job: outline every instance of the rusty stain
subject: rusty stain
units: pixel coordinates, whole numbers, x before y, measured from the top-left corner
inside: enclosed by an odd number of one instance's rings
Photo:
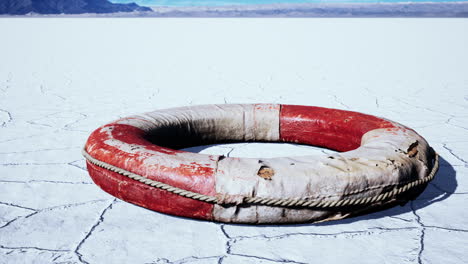
[[[413,157],[417,155],[418,151],[417,147],[418,145],[418,141],[415,141],[417,142],[412,143],[409,147],[406,154],[410,157]]]
[[[275,173],[273,169],[267,166],[261,166],[257,174],[257,175],[266,180],[271,180]]]

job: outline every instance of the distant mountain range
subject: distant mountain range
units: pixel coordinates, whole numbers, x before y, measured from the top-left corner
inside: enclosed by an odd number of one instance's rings
[[[98,16],[103,17],[468,17],[468,0],[460,2],[420,2],[370,3],[338,3],[334,2],[328,3],[302,4],[282,4],[217,6],[153,6],[152,8],[131,3],[112,3],[125,0],[82,0],[0,0],[0,14],[20,15],[29,14],[40,16],[44,14],[85,14],[79,16],[88,17]],[[181,0],[160,0],[161,2],[168,1],[183,1]],[[138,3],[147,3],[143,0]]]
[[[328,3],[306,4],[283,4],[261,5],[216,6],[202,7],[203,6],[181,7],[153,7],[154,12],[148,12],[143,16],[156,17],[468,17],[468,1],[463,2],[428,3],[409,3],[405,2],[397,3]]]
[[[0,0],[0,14],[22,15],[30,13],[45,14],[72,14],[95,13],[108,13],[123,12],[146,11],[152,11],[152,9],[147,7],[142,7],[134,3],[124,4],[115,4],[105,0]]]

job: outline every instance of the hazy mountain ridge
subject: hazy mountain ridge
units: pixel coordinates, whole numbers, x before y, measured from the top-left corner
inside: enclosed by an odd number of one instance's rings
[[[152,7],[154,11],[146,16],[165,17],[468,17],[468,2],[435,3],[435,2],[410,3],[404,2],[397,2],[395,3],[328,3],[306,4],[283,4],[261,5],[231,6],[221,6],[205,7],[201,6],[185,7]]]
[[[126,4],[118,4],[112,3],[107,0],[0,0],[0,14],[19,15],[30,14],[34,16],[63,14],[67,16],[100,17],[468,17],[468,2],[446,2],[442,3],[432,2],[411,3],[407,2],[385,3],[328,3],[306,4],[279,4],[223,6],[161,6],[143,7],[134,3]]]
[[[115,4],[105,0],[2,0],[0,3],[0,14],[22,15],[30,13],[49,14],[72,14],[95,13],[131,12],[136,11],[151,11],[151,9],[147,7],[142,7],[134,3],[126,4]]]

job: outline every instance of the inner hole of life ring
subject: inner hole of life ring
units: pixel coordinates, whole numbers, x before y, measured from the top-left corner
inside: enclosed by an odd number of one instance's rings
[[[239,143],[228,143],[203,145],[180,149],[186,151],[196,153],[214,155],[222,155],[226,157],[251,158],[265,158],[288,157],[300,156],[319,155],[332,155],[339,152],[330,149],[314,146],[290,143],[257,142],[243,142]]]

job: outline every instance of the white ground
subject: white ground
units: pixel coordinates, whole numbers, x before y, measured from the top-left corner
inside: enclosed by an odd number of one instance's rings
[[[5,19],[0,19],[0,263],[347,263],[464,263],[468,257],[468,94],[468,20],[450,19],[36,19]],[[173,217],[146,210],[115,199],[95,186],[88,177],[80,151],[89,133],[99,126],[118,117],[157,109],[183,105],[240,102],[270,102],[313,105],[354,110],[386,117],[415,128],[442,156],[442,166],[435,180],[419,198],[405,206],[361,217],[330,223],[280,226],[250,226],[217,224]],[[254,143],[195,148],[194,151],[221,153],[238,156],[302,155],[321,151],[303,146]]]

